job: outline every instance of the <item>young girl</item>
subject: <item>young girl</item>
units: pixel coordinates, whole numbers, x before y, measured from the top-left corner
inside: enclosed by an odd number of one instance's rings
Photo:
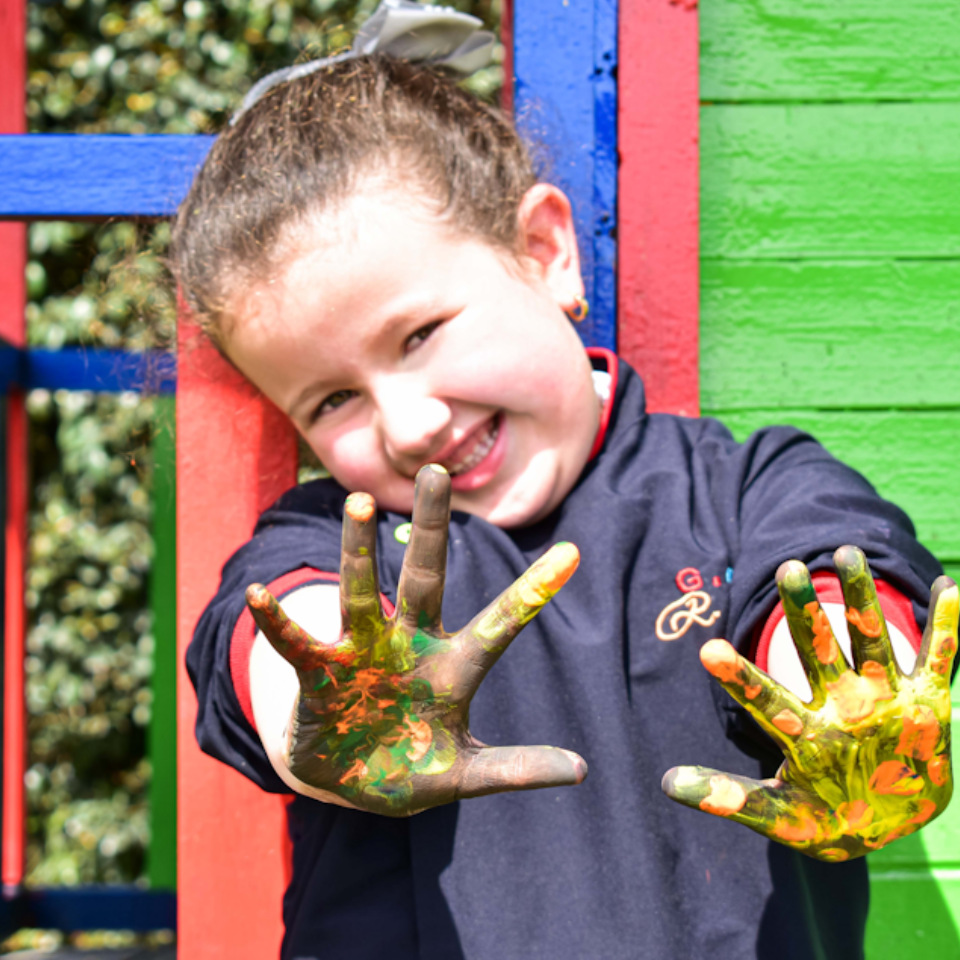
[[[187,657],[200,702],[200,745],[271,791],[292,793],[293,876],[284,904],[284,958],[633,958],[860,957],[868,891],[862,854],[918,829],[950,800],[948,681],[956,631],[957,587],[938,580],[922,646],[917,624],[939,566],[916,541],[908,518],[808,437],[788,427],[765,430],[738,445],[718,422],[645,414],[641,380],[608,352],[584,352],[570,319],[585,308],[571,209],[562,191],[535,179],[526,151],[505,119],[430,70],[376,55],[337,62],[273,88],[219,138],[176,221],[174,260],[185,300],[227,357],[291,419],[333,476],[292,490],[263,515],[253,538],[228,564]],[[882,581],[875,590],[862,553],[841,543],[857,543]],[[700,659],[742,707],[726,696],[701,667]],[[752,661],[790,684],[795,693],[768,678]]]

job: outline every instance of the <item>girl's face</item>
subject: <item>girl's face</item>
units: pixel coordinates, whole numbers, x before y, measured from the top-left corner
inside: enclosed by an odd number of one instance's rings
[[[421,465],[440,462],[452,475],[453,506],[505,527],[527,524],[550,512],[567,495],[585,464],[597,429],[599,412],[587,357],[562,309],[582,290],[568,203],[556,188],[539,185],[528,193],[519,212],[524,255],[519,261],[481,240],[458,234],[421,200],[372,184],[334,211],[319,214],[295,230],[285,262],[270,281],[247,287],[233,304],[224,348],[237,367],[287,414],[326,467],[347,490],[369,492],[386,509],[410,513],[414,478]]]

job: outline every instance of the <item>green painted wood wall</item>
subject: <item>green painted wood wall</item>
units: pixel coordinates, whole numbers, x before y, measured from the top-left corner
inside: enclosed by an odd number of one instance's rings
[[[739,438],[765,423],[793,423],[811,432],[912,516],[922,540],[957,578],[960,574],[960,4],[953,0],[701,0],[701,248],[702,262],[701,383],[703,413],[722,418]],[[867,947],[869,960],[960,957],[960,801],[929,828],[871,857],[871,913]]]

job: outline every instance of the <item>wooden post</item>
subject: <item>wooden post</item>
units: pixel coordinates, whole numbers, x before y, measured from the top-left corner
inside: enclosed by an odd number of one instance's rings
[[[3,772],[0,876],[5,893],[13,892],[22,882],[24,859],[24,779],[26,752],[24,684],[24,637],[25,631],[24,576],[27,542],[27,425],[22,392],[12,392],[6,401],[6,490],[4,547],[3,692]],[[26,7],[22,0],[0,0],[0,133],[25,133]],[[25,333],[25,298],[26,228],[24,223],[0,223],[0,338],[13,346],[23,346]]]
[[[699,58],[697,0],[627,0],[620,9],[619,122],[620,166],[619,197],[619,352],[644,376],[648,410],[695,416],[699,413],[698,324],[699,293],[698,94]]]
[[[200,614],[218,587],[221,568],[232,552],[250,537],[258,514],[296,480],[297,452],[294,431],[280,411],[261,397],[182,316],[179,333],[177,411],[178,699],[178,960],[267,960],[278,956],[282,933],[281,898],[285,885],[285,811],[280,797],[264,793],[237,772],[200,753],[194,735],[197,701],[184,669],[185,652]]]

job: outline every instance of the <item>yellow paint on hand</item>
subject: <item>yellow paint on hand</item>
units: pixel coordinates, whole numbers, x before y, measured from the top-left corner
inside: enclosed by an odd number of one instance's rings
[[[563,542],[555,545],[528,570],[517,582],[517,590],[521,602],[527,606],[537,608],[541,607],[556,595],[577,568],[579,561],[579,551],[573,543]]]
[[[841,803],[837,809],[837,816],[846,824],[845,833],[850,834],[862,830],[869,826],[872,822],[875,814],[874,810],[866,800],[860,799]]]
[[[818,858],[827,862],[842,862],[849,859],[850,854],[841,848],[826,848],[817,853]]]
[[[711,791],[709,795],[701,800],[699,806],[704,811],[721,816],[729,816],[740,811],[746,803],[747,797],[746,791],[740,784],[726,776],[718,774],[711,777],[710,782]]]
[[[953,657],[957,649],[957,634],[958,614],[960,614],[960,590],[954,585],[941,592],[933,614],[933,634],[928,661],[931,670],[944,677],[948,676]]]

